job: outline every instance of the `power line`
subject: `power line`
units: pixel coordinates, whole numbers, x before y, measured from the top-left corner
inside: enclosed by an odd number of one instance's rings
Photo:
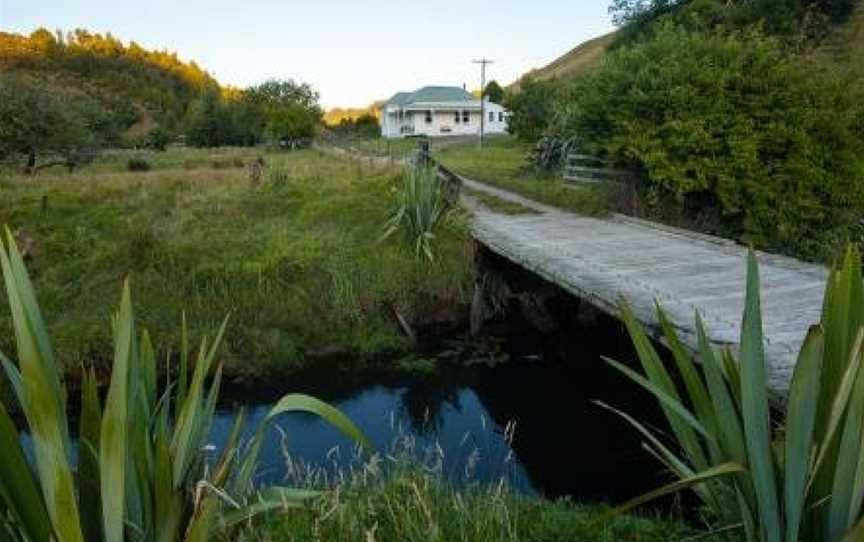
[[[494,63],[494,60],[488,59],[484,57],[484,58],[472,60],[472,62],[481,66],[481,85],[480,96],[481,106],[480,133],[479,140],[481,149],[483,146],[485,131],[485,99],[484,99],[486,83],[486,65]]]

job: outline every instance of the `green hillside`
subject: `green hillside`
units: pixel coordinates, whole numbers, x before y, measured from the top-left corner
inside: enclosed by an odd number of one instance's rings
[[[555,78],[566,79],[577,77],[591,67],[597,64],[602,58],[604,54],[615,39],[617,33],[610,33],[582,43],[545,66],[528,71],[524,76],[532,79],[541,81]],[[518,90],[519,84],[518,80],[509,88]]]
[[[133,42],[126,44],[109,34],[104,35],[80,29],[64,34],[40,29],[28,35],[0,32],[0,71],[4,80],[15,79],[18,83],[46,89],[56,96],[89,109],[98,109],[105,124],[114,132],[109,137],[118,137],[130,130],[148,130],[156,123],[168,129],[175,129],[184,117],[190,104],[208,87],[218,87],[218,83],[204,70],[194,63],[180,60],[175,53],[148,50]]]

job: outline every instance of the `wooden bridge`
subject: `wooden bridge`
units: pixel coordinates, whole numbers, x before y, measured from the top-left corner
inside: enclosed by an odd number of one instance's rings
[[[485,208],[470,196],[462,196],[474,212],[473,231],[475,237],[491,250],[601,308],[615,315],[618,301],[625,299],[631,304],[639,320],[657,336],[660,332],[654,302],[660,302],[678,330],[683,342],[695,352],[697,345],[693,317],[697,310],[704,319],[710,340],[717,346],[736,347],[739,337],[745,290],[745,248],[726,240],[671,228],[619,215],[603,218],[590,218],[566,212],[484,184],[457,176],[468,188],[532,209],[533,214],[503,215]],[[818,321],[828,272],[825,267],[801,262],[790,258],[759,253],[769,390],[778,398],[785,398],[799,349],[809,326]]]

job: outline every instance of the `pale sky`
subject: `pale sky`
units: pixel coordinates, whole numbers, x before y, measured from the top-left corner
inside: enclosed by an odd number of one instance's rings
[[[613,29],[607,10],[609,0],[432,0],[427,2],[371,0],[134,0],[0,0],[0,31],[28,33],[39,27],[68,30],[81,27],[94,32],[108,32],[128,43],[131,39],[146,47],[175,51],[183,60],[194,60],[221,82],[242,87],[273,77],[309,82],[320,91],[324,107],[363,106],[401,90],[411,90],[427,84],[479,86],[479,70],[470,60],[483,56],[494,59],[487,76],[506,85],[531,68],[545,65],[581,42]]]

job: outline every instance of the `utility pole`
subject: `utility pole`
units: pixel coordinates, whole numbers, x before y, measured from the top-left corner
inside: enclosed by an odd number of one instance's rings
[[[485,127],[485,98],[484,100],[486,81],[486,66],[495,62],[484,57],[480,59],[474,60],[472,62],[481,66],[481,89],[480,93],[481,109],[480,130],[479,143],[481,148],[483,147]]]

